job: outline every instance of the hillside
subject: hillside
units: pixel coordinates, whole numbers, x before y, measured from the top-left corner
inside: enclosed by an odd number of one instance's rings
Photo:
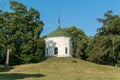
[[[6,72],[1,72],[0,75],[0,80],[20,80],[18,79],[27,80],[120,80],[120,68],[118,68],[110,66],[99,65],[83,61],[83,60],[75,59],[73,60],[77,62],[75,62],[74,63],[72,58],[49,58],[39,63],[33,64],[22,65],[14,66],[10,71]]]

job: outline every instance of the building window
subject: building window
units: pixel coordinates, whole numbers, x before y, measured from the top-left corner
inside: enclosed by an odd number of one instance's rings
[[[68,50],[66,46],[65,48],[65,54],[69,53],[68,52]]]

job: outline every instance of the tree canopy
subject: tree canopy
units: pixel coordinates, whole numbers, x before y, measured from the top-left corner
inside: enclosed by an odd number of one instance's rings
[[[10,1],[10,9],[13,11],[9,12],[2,12],[4,11],[0,10],[0,35],[1,36],[0,41],[0,45],[5,49],[4,52],[2,50],[1,52],[5,54],[6,54],[7,49],[11,49],[12,51],[12,53],[10,57],[12,61],[11,60],[11,64],[22,63],[28,63],[33,62],[40,61],[40,59],[44,57],[44,45],[45,47],[44,40],[40,37],[41,31],[42,33],[44,23],[40,20],[40,13],[36,10],[33,8],[27,9],[27,7],[21,3],[19,3],[15,1]]]
[[[87,41],[88,43],[89,39],[84,32],[84,31],[74,26],[73,26],[69,28],[65,28],[62,30],[66,31],[71,38],[73,42],[73,57],[79,58],[86,59],[85,50],[87,46]]]
[[[97,32],[98,31],[96,35],[92,41],[91,41],[89,46],[86,51],[88,51],[85,53],[88,53],[88,60],[96,63],[104,64],[115,65],[113,66],[118,65],[120,64],[119,61],[120,63],[120,50],[119,52],[120,46],[120,19],[119,15],[113,15],[112,11],[111,10],[109,11],[104,14],[105,18],[103,19],[99,18],[98,21],[103,23],[103,26],[99,28],[98,28]]]

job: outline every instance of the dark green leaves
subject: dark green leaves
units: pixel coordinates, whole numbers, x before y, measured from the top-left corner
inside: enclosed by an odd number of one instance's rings
[[[10,49],[12,49],[12,56],[11,58],[12,62],[11,64],[29,63],[34,62],[40,61],[40,59],[44,57],[44,49],[45,45],[43,40],[44,39],[40,38],[40,34],[42,31],[44,23],[40,20],[40,13],[36,10],[33,8],[29,8],[31,9],[27,10],[26,6],[21,3],[19,3],[15,1],[10,1],[10,7],[12,11],[13,12],[0,12],[0,36],[1,36],[0,40],[0,44],[5,46],[3,46],[5,50]],[[31,61],[35,58],[36,61]],[[16,57],[16,59],[15,60],[12,58]],[[16,62],[19,61],[21,62]]]

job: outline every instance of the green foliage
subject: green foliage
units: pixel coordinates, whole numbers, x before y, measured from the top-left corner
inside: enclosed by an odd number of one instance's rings
[[[111,10],[107,12],[104,14],[105,19],[102,19],[98,18],[98,21],[104,24],[103,25],[100,29],[99,27],[98,30],[96,31],[98,31],[97,35],[120,35],[120,19],[119,15],[113,15],[112,11]]]
[[[115,65],[119,65],[120,63],[119,64],[120,60],[120,50],[119,52],[120,46],[120,19],[119,15],[114,15],[113,16],[112,11],[108,11],[108,12],[104,14],[105,18],[106,19],[97,19],[104,24],[103,25],[101,28],[98,28],[98,32],[94,38],[90,41],[89,46],[88,48],[87,46],[86,52],[88,57],[87,61],[88,59],[89,61],[101,64]]]
[[[86,59],[86,55],[85,50],[87,46],[87,43],[89,39],[82,30],[75,27],[75,26],[71,26],[73,27],[62,29],[68,32],[68,36],[69,34],[73,41],[73,56],[77,58],[79,58]]]
[[[89,48],[88,56],[87,54],[88,58],[88,60],[96,63],[103,64],[108,64],[113,62],[113,56],[111,56],[113,51],[112,50],[110,38],[106,36],[107,37],[101,36],[102,37],[98,37],[92,40],[89,46],[91,46],[87,48]]]
[[[19,3],[15,1],[10,1],[10,7],[12,11],[13,12],[0,12],[0,36],[1,36],[0,40],[0,44],[3,45],[4,50],[4,54],[6,50],[10,48],[11,50],[12,48],[12,53],[10,58],[11,60],[10,64],[22,63],[26,63],[37,62],[41,60],[44,56],[44,50],[45,44],[43,39],[39,37],[43,29],[43,23],[40,19],[40,13],[36,10],[32,8],[31,7],[28,11],[26,7],[21,3]]]

